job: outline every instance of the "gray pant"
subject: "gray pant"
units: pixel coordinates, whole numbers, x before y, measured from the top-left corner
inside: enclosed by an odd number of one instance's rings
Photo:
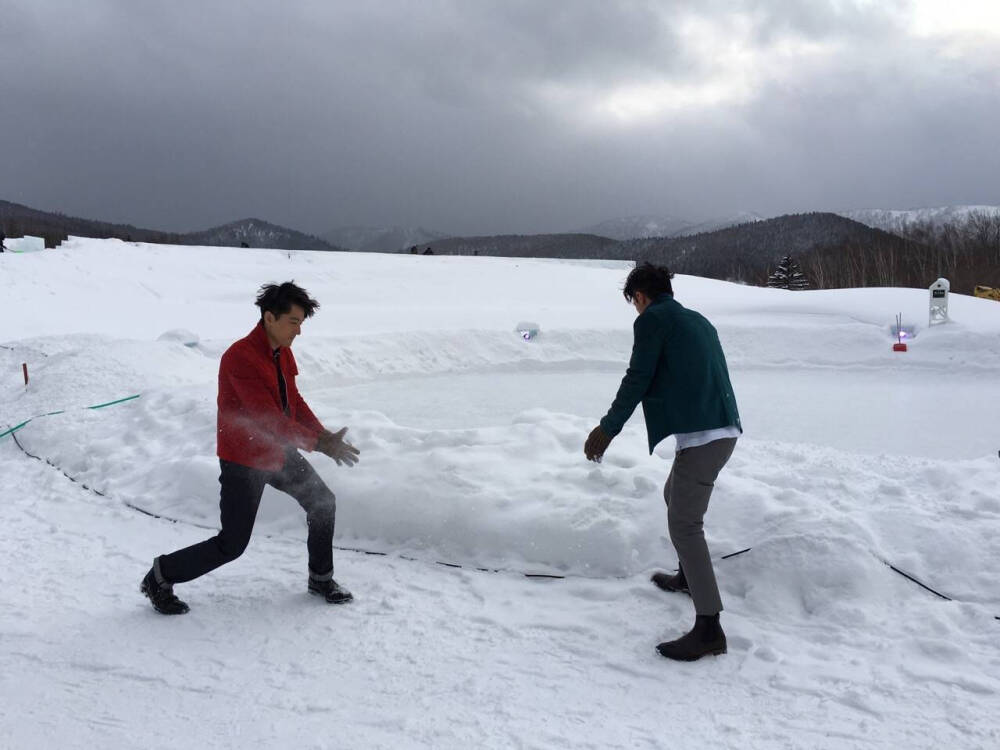
[[[676,550],[698,615],[712,615],[721,611],[723,607],[703,529],[703,521],[717,476],[732,454],[737,442],[737,438],[723,438],[704,445],[685,449],[676,454],[671,471],[664,488],[664,497],[668,507],[668,527],[671,540]]]

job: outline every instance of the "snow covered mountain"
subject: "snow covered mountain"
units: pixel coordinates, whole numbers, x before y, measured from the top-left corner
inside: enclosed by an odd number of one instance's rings
[[[358,226],[347,226],[330,230],[322,236],[324,240],[338,246],[365,252],[397,252],[417,245],[421,245],[450,237],[451,235],[418,227],[397,227],[385,228]]]
[[[35,209],[21,204],[0,200],[0,225],[8,236],[16,237],[26,234],[44,237],[48,247],[54,247],[71,235],[81,237],[115,238],[127,241],[183,245],[240,247],[244,243],[252,248],[323,250],[341,250],[345,248],[327,242],[315,236],[255,218],[249,218],[190,233],[180,233],[146,229],[129,224],[115,224]]]
[[[872,227],[895,233],[904,232],[909,225],[929,223],[938,226],[946,224],[964,222],[971,214],[979,213],[1000,217],[1000,206],[986,205],[959,205],[913,209],[861,209],[838,212],[842,216]]]
[[[753,223],[766,220],[767,218],[755,212],[746,211],[742,211],[731,215],[707,220],[693,225],[679,232],[675,236],[690,236],[696,234],[716,231],[743,224]]]
[[[693,222],[677,217],[646,215],[631,216],[609,219],[579,230],[581,233],[592,234],[619,240],[639,238],[674,236],[693,225]]]
[[[244,243],[252,248],[327,250],[344,249],[333,243],[329,243],[317,237],[254,218],[248,218],[199,232],[194,232],[184,235],[185,244],[214,246],[239,247]]]
[[[765,218],[756,213],[743,211],[730,216],[724,216],[698,222],[678,217],[646,215],[640,215],[608,219],[579,231],[620,240],[686,236],[706,232],[714,231],[736,225],[761,220]]]

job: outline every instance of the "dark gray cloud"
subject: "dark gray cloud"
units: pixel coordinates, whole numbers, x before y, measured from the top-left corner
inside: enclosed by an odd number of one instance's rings
[[[995,126],[1000,114],[1000,19],[995,12],[965,18],[938,2],[625,2],[447,1],[151,3],[120,0],[0,0],[0,197],[65,212],[173,230],[195,229],[251,215],[314,232],[345,224],[417,224],[459,233],[561,230],[628,213],[671,213],[696,219],[745,209],[768,213],[874,206],[1000,203]]]

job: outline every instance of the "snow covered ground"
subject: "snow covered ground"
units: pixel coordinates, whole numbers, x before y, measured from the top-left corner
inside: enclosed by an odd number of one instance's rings
[[[115,241],[73,240],[54,251],[0,257],[0,432],[42,413],[15,434],[31,459],[7,436],[0,439],[0,738],[3,747],[175,748],[180,736],[191,747],[472,748],[997,748],[1000,733],[1000,304],[953,294],[950,324],[926,329],[927,290],[875,289],[791,293],[686,277],[674,279],[677,298],[714,321],[725,346],[746,432],[715,491],[705,529],[714,555],[752,550],[717,563],[730,653],[691,664],[668,663],[653,646],[688,629],[694,619],[690,599],[660,592],[647,581],[653,569],[674,569],[661,492],[672,459],[672,440],[647,457],[638,413],[598,466],[583,459],[582,441],[610,403],[629,354],[633,313],[618,292],[629,267],[618,263],[317,253],[134,245]],[[295,345],[303,394],[328,427],[348,425],[362,462],[349,471],[316,454],[309,459],[338,495],[338,546],[337,558],[337,577],[356,593],[353,606],[330,608],[305,594],[304,518],[294,501],[268,489],[251,546],[240,560],[177,590],[193,610],[179,619],[156,615],[137,588],[154,555],[200,540],[217,521],[217,462],[214,456],[215,380],[220,354],[255,323],[253,296],[260,283],[295,279],[323,303]],[[897,312],[918,330],[906,354],[892,354],[889,329]],[[887,561],[955,599],[947,603],[890,570]],[[518,320],[537,320],[543,332],[527,343],[512,329]],[[178,328],[196,334],[194,347],[162,334]],[[97,410],[82,409],[136,394],[142,397]],[[30,367],[31,384],[21,384],[21,362]]]

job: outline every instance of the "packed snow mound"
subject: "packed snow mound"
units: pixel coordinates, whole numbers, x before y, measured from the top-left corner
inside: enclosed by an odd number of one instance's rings
[[[176,342],[190,348],[198,345],[200,340],[198,335],[186,329],[172,329],[161,334],[157,339],[159,341],[165,341]]]

